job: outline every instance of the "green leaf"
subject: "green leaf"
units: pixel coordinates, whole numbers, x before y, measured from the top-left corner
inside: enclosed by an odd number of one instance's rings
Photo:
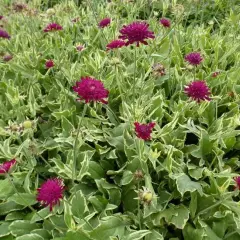
[[[133,173],[130,171],[124,171],[123,174],[123,176],[121,180],[121,185],[126,185],[130,183],[133,179]]]
[[[184,240],[203,240],[204,235],[205,237],[204,230],[202,229],[196,229],[192,227],[193,226],[187,223],[183,230],[183,232]]]
[[[72,209],[72,214],[77,217],[81,219],[83,218],[85,213],[88,212],[88,208],[86,200],[81,190],[77,192],[76,193],[73,198],[71,204],[72,204],[71,211]]]
[[[151,234],[147,235],[145,238],[145,240],[154,240],[152,239],[157,240],[164,240],[163,236],[158,232],[155,230],[151,230]]]
[[[12,222],[9,228],[11,232],[14,236],[20,236],[28,234],[32,233],[30,232],[36,229],[39,229],[41,225],[39,224],[34,223],[30,223],[30,221],[22,220],[19,220]]]
[[[71,209],[69,204],[68,203],[64,201],[64,220],[68,228],[73,229],[75,225],[75,223],[72,217]]]
[[[90,238],[90,236],[88,234],[81,229],[80,229],[76,232],[71,231],[67,233],[65,238],[63,239],[66,240],[96,240],[92,238]]]
[[[141,230],[133,232],[129,234],[127,235],[129,236],[124,237],[123,240],[140,240],[144,238],[146,236],[151,233],[149,230]]]
[[[89,161],[89,167],[88,171],[89,173],[91,178],[95,179],[99,179],[103,178],[105,174],[103,168],[98,163],[93,161]]]
[[[3,215],[4,215],[10,212],[17,210],[23,209],[24,207],[20,205],[15,203],[16,202],[10,201],[12,202],[1,203],[0,206],[0,216]]]
[[[182,173],[178,174],[172,175],[172,178],[175,179],[176,179],[177,188],[178,190],[181,194],[183,196],[185,192],[191,192],[198,191],[201,195],[202,193],[202,189],[201,185],[197,182],[191,181],[191,180],[186,174]]]
[[[18,204],[21,205],[25,206],[29,206],[34,204],[38,201],[36,201],[36,196],[32,194],[26,193],[16,193],[7,199],[10,201],[13,201]]]
[[[10,234],[9,225],[12,223],[8,222],[6,222],[0,225],[0,237],[6,236]]]
[[[0,199],[3,200],[10,196],[14,191],[12,185],[10,184],[8,179],[3,179],[5,180],[0,180]]]
[[[44,240],[42,237],[37,234],[26,234],[28,235],[24,235],[16,238],[16,240]]]
[[[110,216],[103,219],[98,227],[93,230],[90,234],[91,237],[97,240],[104,240],[109,239],[110,236],[117,236],[119,233],[121,236],[123,232],[126,225],[127,227],[128,223],[127,221],[120,218],[121,217]]]
[[[158,226],[160,223],[161,218],[165,218],[165,219],[168,224],[172,224],[176,226],[176,228],[181,229],[183,229],[185,226],[189,218],[189,210],[183,205],[176,205],[170,204],[168,209],[166,209],[158,214],[157,215],[154,221]]]

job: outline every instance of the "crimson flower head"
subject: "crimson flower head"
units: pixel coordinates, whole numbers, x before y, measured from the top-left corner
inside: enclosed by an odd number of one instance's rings
[[[53,67],[55,66],[53,65],[55,65],[53,60],[47,60],[45,64],[45,66],[48,70],[49,69]]]
[[[191,53],[190,53],[185,56],[185,59],[189,64],[194,65],[195,65],[195,66],[200,64],[203,60],[203,59],[200,53],[198,52],[193,52]]]
[[[47,25],[43,31],[46,32],[50,32],[63,30],[62,26],[56,23],[51,23]]]
[[[7,62],[11,60],[13,57],[12,55],[4,55],[3,57],[3,61]]]
[[[0,38],[10,39],[10,35],[4,30],[2,29],[0,29]]]
[[[170,20],[166,19],[167,18],[163,18],[159,20],[161,21],[160,22],[162,25],[163,26],[166,28],[170,28],[171,24]]]
[[[120,48],[124,46],[125,46],[126,43],[122,40],[119,39],[111,41],[109,44],[107,44],[106,48],[107,46],[107,50]]]
[[[147,124],[140,124],[139,122],[135,122],[134,124],[135,126],[135,130],[137,137],[142,139],[145,140],[150,140],[151,138],[152,129],[154,128],[155,124],[156,123],[152,122]]]
[[[3,174],[8,173],[12,167],[12,166],[16,164],[16,160],[14,159],[12,159],[12,160],[4,162],[4,163],[0,165],[0,175]]]
[[[104,100],[104,99],[108,97],[109,91],[105,89],[103,83],[99,80],[89,77],[83,77],[82,76],[81,81],[78,82],[77,81],[75,86],[73,86],[73,90],[80,96],[79,100],[85,100],[86,103],[91,102],[101,102],[105,104],[108,102]]]
[[[0,20],[3,19],[3,16],[0,15]]]
[[[110,18],[105,18],[101,20],[98,25],[100,28],[104,28],[108,26],[109,24],[110,26],[111,20]]]
[[[186,86],[184,90],[186,94],[194,100],[198,102],[200,102],[202,100],[210,100],[209,94],[210,96],[210,91],[207,85],[206,86],[206,82],[202,80],[197,80],[199,81],[194,81],[190,83],[190,84]]]
[[[234,177],[234,180],[236,184],[235,189],[239,189],[240,191],[240,176],[236,176],[238,177]]]
[[[42,206],[48,206],[50,207],[50,211],[52,211],[53,206],[57,205],[55,204],[60,204],[60,199],[62,199],[63,198],[64,186],[63,180],[58,178],[51,178],[53,179],[49,179],[42,184],[40,188],[37,189],[38,192],[37,197],[37,201],[41,203]]]
[[[134,22],[128,25],[124,25],[120,32],[122,35],[119,36],[120,39],[127,40],[126,45],[127,46],[131,44],[136,43],[136,44],[138,47],[140,43],[147,45],[149,44],[145,41],[150,38],[153,39],[155,38],[154,33],[149,30],[149,24],[148,24],[145,22],[140,22],[136,21],[138,22]]]

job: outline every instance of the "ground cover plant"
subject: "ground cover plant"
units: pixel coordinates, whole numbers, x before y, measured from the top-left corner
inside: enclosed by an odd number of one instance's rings
[[[173,0],[134,0],[92,0],[58,1],[36,0],[21,2],[1,0],[0,13],[0,187],[0,240],[37,240],[46,239],[65,240],[154,240],[236,240],[240,239],[240,206],[239,202],[240,178],[239,172],[240,136],[239,100],[240,86],[240,27],[240,2],[236,0]]]

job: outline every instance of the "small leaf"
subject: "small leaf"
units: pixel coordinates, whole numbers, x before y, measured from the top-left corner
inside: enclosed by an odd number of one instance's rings
[[[71,208],[73,215],[81,219],[85,216],[84,215],[88,210],[87,203],[85,198],[82,192],[83,191],[78,191],[74,196],[71,203],[72,203],[72,207]]]
[[[121,185],[126,185],[130,183],[133,179],[133,175],[131,171],[124,171],[123,174],[123,176],[121,180]]]

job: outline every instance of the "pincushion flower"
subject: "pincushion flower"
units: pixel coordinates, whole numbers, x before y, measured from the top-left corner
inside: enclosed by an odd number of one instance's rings
[[[232,179],[234,179],[236,186],[235,184],[235,189],[236,189],[240,190],[240,176],[235,177]]]
[[[170,28],[171,24],[170,20],[166,19],[167,18],[163,18],[159,20],[161,21],[160,22],[162,25],[163,26],[166,28]]]
[[[0,29],[0,38],[10,39],[10,35],[4,30],[2,29]]]
[[[199,81],[194,81],[190,83],[190,84],[186,86],[184,90],[186,94],[194,100],[198,102],[200,102],[202,100],[210,100],[209,94],[210,96],[210,91],[205,81],[201,80],[197,80]]]
[[[107,43],[106,49],[107,47],[107,50],[120,48],[124,46],[125,46],[126,43],[122,40],[116,39],[118,40],[115,40],[111,41],[108,45]]]
[[[53,60],[47,60],[45,64],[45,66],[48,70],[49,69],[53,67],[55,66],[53,65],[55,65]]]
[[[14,159],[12,159],[12,160],[4,162],[4,163],[0,165],[0,174],[4,174],[9,172],[14,165],[16,164],[16,160]]]
[[[37,189],[38,192],[37,197],[37,201],[41,203],[42,206],[49,206],[51,212],[54,205],[60,204],[60,200],[63,198],[64,186],[63,180],[58,178],[52,178],[54,179],[49,179],[41,185],[41,187]]]
[[[73,88],[74,91],[80,96],[79,100],[85,100],[86,103],[91,102],[101,102],[106,104],[108,102],[104,100],[104,99],[108,97],[109,91],[105,89],[103,83],[99,80],[89,77],[83,77],[82,76],[81,81],[76,82],[76,84]]]
[[[47,25],[43,31],[46,32],[50,32],[63,30],[62,26],[56,23],[51,23]]]
[[[138,138],[145,140],[150,140],[151,138],[152,129],[154,128],[155,124],[156,123],[152,122],[147,124],[140,124],[139,122],[135,122],[134,124],[135,126],[135,131]]]
[[[147,45],[149,44],[145,41],[148,39],[153,39],[155,38],[154,33],[149,30],[149,24],[148,24],[145,22],[134,22],[128,25],[124,25],[120,32],[121,34],[123,34],[118,37],[123,40],[127,40],[126,45],[127,46],[131,44],[136,43],[136,44],[138,47],[140,43]]]
[[[98,25],[100,28],[104,28],[108,26],[109,24],[110,26],[111,20],[110,18],[105,18],[101,20]]]
[[[203,60],[203,59],[200,53],[198,52],[193,52],[191,53],[190,53],[185,56],[185,60],[190,64],[195,66],[200,64]]]

